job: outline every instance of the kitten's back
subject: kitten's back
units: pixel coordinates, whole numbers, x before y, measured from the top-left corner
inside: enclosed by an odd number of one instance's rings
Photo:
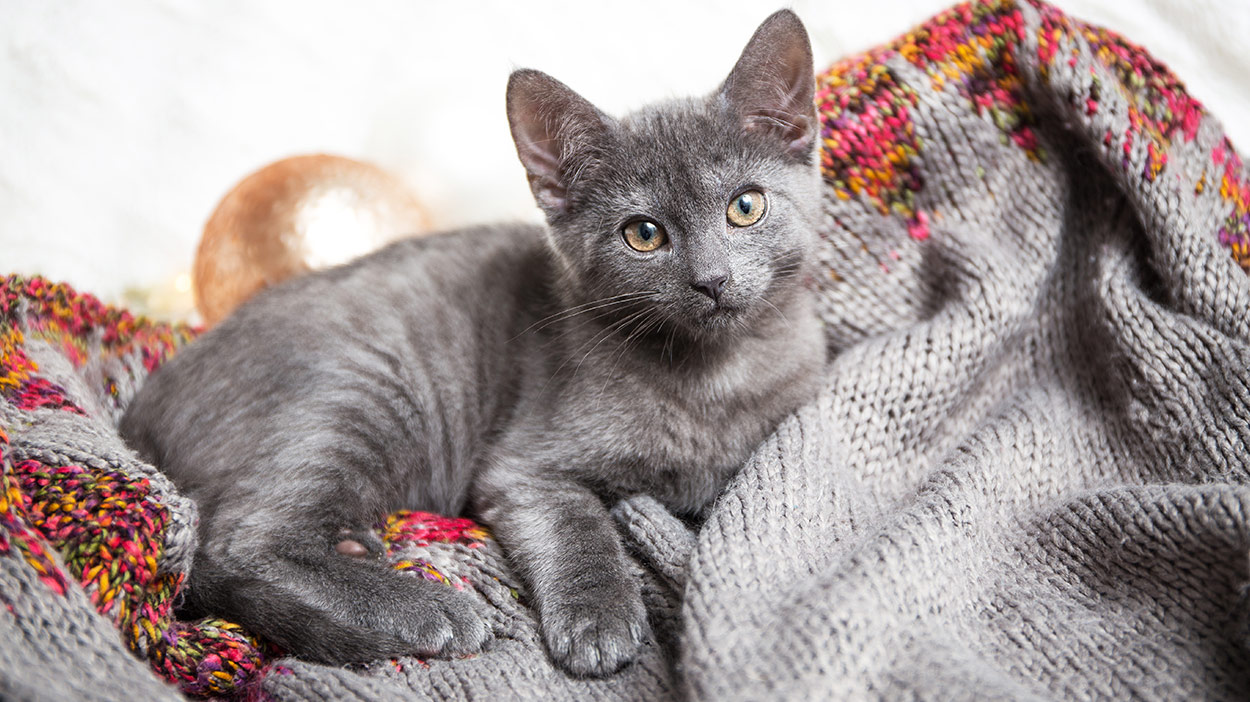
[[[263,291],[154,374],[122,418],[120,430],[127,441],[200,502],[204,517],[211,519],[223,495],[238,495],[240,480],[266,489],[281,478],[293,491],[301,476],[271,474],[260,457],[241,463],[238,456],[255,456],[259,446],[282,451],[273,437],[291,436],[312,451],[338,450],[318,442],[315,422],[371,426],[377,470],[395,471],[398,483],[411,484],[412,459],[398,451],[408,436],[434,437],[420,462],[442,468],[431,475],[430,488],[418,501],[427,508],[453,512],[461,506],[465,487],[466,434],[479,433],[511,396],[506,365],[516,361],[515,337],[545,309],[550,266],[541,227],[511,224],[401,241],[350,264],[297,278]]]

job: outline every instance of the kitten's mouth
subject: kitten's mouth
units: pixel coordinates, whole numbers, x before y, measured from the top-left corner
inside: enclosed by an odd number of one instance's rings
[[[743,316],[744,308],[737,305],[720,303],[710,307],[701,315],[700,320],[704,327],[712,329],[716,329],[731,324]]]

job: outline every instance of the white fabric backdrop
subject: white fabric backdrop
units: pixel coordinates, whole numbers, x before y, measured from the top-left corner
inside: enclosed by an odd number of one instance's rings
[[[537,218],[509,137],[502,104],[506,76],[514,67],[535,66],[561,79],[609,112],[619,112],[655,98],[709,91],[723,78],[753,29],[775,6],[748,0],[692,4],[653,0],[605,5],[571,1],[436,3],[377,0],[354,3],[142,0],[32,2],[0,1],[0,272],[42,273],[119,303],[127,289],[166,289],[189,268],[204,221],[223,193],[244,175],[273,160],[300,153],[328,152],[371,161],[404,177],[427,204],[439,228],[503,218]],[[1207,0],[1060,0],[1059,5],[1075,16],[1115,29],[1160,57],[1224,122],[1243,150],[1250,140],[1250,54],[1241,49],[1250,35],[1250,3]],[[947,0],[794,0],[791,5],[809,25],[818,66],[887,40],[950,4]]]

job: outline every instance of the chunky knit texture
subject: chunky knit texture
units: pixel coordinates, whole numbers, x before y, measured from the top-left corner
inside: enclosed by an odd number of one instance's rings
[[[888,45],[838,63],[818,79],[827,203],[817,285],[829,342],[836,351],[822,393],[759,447],[696,533],[645,497],[624,502],[613,510],[635,558],[656,635],[638,662],[607,681],[572,680],[548,663],[525,596],[488,533],[469,521],[402,512],[377,525],[395,567],[469,591],[480,600],[496,637],[485,653],[459,660],[397,659],[356,669],[294,662],[228,621],[177,622],[171,612],[194,550],[194,506],[118,441],[114,421],[148,371],[193,336],[192,330],[150,323],[43,280],[11,277],[0,283],[0,630],[0,697],[19,699],[155,699],[177,695],[161,678],[192,694],[308,699],[476,698],[601,699],[1111,698],[1244,699],[1250,696],[1250,560],[1250,176],[1216,120],[1145,50],[1038,2],[983,1],[958,6]]]

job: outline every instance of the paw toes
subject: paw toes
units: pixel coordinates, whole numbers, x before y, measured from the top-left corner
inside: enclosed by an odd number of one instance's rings
[[[461,655],[479,652],[489,637],[489,631],[483,619],[476,611],[471,601],[467,596],[453,590],[445,592],[433,589],[442,585],[432,585],[426,589],[426,597],[406,612],[400,631],[400,636],[420,649],[418,653],[424,655]]]
[[[475,653],[480,650],[490,637],[490,631],[485,621],[476,612],[470,610],[466,611],[457,611],[449,615],[454,633],[449,652],[459,654]]]
[[[635,658],[646,634],[645,618],[632,614],[620,615],[586,615],[568,622],[568,628],[562,631],[554,631],[547,636],[548,646],[555,661],[572,674],[583,677],[602,677],[616,672]]]

